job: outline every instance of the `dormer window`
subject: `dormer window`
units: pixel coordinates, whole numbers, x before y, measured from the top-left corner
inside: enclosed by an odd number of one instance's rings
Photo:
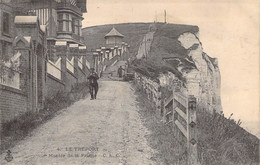
[[[3,33],[8,34],[9,34],[10,30],[9,32],[10,24],[10,14],[5,12],[3,12],[3,25],[2,30],[3,28]]]

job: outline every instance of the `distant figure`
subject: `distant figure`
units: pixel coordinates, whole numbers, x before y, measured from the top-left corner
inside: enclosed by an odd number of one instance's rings
[[[97,73],[94,72],[94,68],[89,69],[91,70],[91,72],[89,76],[86,78],[88,79],[90,84],[89,83],[89,88],[91,96],[91,100],[96,99],[97,94],[98,90],[98,83],[97,81],[99,78],[97,74]]]
[[[121,65],[118,69],[118,72],[119,78],[122,78],[122,74],[124,69],[123,69]]]

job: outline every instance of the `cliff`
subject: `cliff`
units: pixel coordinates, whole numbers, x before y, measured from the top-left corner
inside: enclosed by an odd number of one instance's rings
[[[183,82],[188,91],[188,93],[198,97],[200,107],[208,109],[211,113],[215,109],[219,114],[222,110],[220,94],[220,74],[217,59],[209,57],[203,50],[202,44],[199,39],[199,28],[196,26],[188,25],[155,23],[123,23],[125,24],[105,25],[88,27],[83,29],[83,35],[87,43],[87,48],[90,50],[105,45],[105,41],[104,36],[110,31],[113,26],[126,37],[122,39],[130,45],[130,53],[133,58],[137,57],[139,53],[147,52],[147,60],[138,59],[133,62],[131,66],[137,71],[154,79],[160,80],[163,85],[167,79],[169,87],[171,85],[173,79],[177,78]],[[146,42],[144,36],[152,32],[151,40]],[[142,50],[144,46],[146,47],[146,51]]]
[[[202,107],[207,107],[211,112],[214,110],[219,113],[222,112],[221,100],[220,91],[221,84],[220,79],[220,73],[218,65],[218,59],[209,57],[204,51],[203,53],[203,48],[201,43],[198,37],[198,35],[190,32],[185,32],[178,37],[178,42],[179,40],[181,44],[187,51],[188,55],[194,63],[197,69],[193,69],[188,72],[182,72],[187,81],[187,87],[188,91],[199,98],[199,102]],[[199,82],[199,86],[196,85],[196,82]]]
[[[200,108],[206,109],[212,113],[214,110],[220,114],[222,110],[220,92],[221,85],[220,72],[218,66],[218,60],[207,55],[203,50],[202,44],[199,39],[199,29],[197,26],[172,24],[152,24],[154,33],[153,40],[148,52],[146,60],[141,59],[134,61],[133,65],[136,70],[154,79],[159,79],[161,84],[164,86],[173,86],[173,80],[177,78],[183,82],[183,87],[187,90],[187,94],[196,96],[198,99]],[[144,39],[143,42],[147,42]]]

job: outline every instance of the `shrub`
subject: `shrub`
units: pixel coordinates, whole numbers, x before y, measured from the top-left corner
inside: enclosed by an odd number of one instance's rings
[[[205,110],[199,109],[197,114],[198,120],[198,140],[199,138],[198,147],[199,157],[202,164],[246,164],[259,163],[259,139],[249,133],[240,126],[241,123],[240,120],[237,122],[231,118],[232,113],[229,118],[225,118],[224,114],[220,114],[216,113],[211,114]]]

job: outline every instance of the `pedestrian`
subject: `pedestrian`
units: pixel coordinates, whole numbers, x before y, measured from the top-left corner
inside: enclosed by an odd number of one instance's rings
[[[124,69],[123,69],[121,65],[118,69],[118,72],[119,78],[122,78],[122,74]]]
[[[97,81],[99,78],[97,74],[94,70],[94,68],[89,69],[91,70],[91,72],[89,76],[87,78],[89,81],[89,88],[91,96],[91,100],[96,99],[97,94],[98,90],[98,83]]]

